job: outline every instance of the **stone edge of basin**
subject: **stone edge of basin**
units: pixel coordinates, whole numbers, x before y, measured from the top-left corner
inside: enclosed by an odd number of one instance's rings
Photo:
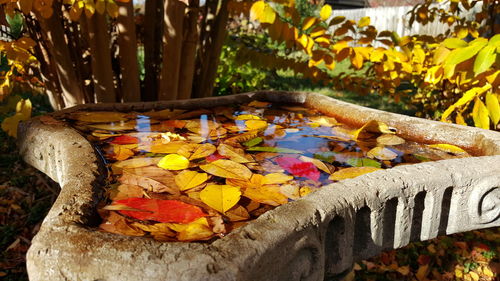
[[[405,137],[422,141],[452,143],[488,156],[447,160],[398,167],[369,174],[329,185],[305,198],[279,207],[263,215],[251,223],[210,244],[196,243],[164,243],[145,238],[128,237],[95,231],[90,228],[97,220],[95,204],[102,193],[104,169],[100,156],[89,143],[73,129],[63,125],[42,123],[36,118],[21,124],[19,130],[19,147],[25,161],[47,174],[61,185],[62,191],[45,219],[28,252],[27,264],[30,280],[259,280],[263,279],[284,280],[323,280],[324,275],[338,274],[349,268],[354,261],[375,255],[384,249],[402,247],[411,241],[431,239],[440,234],[448,234],[500,225],[498,203],[500,199],[500,133],[421,119],[366,108],[342,102],[315,93],[270,92],[266,91],[214,98],[148,103],[83,105],[52,114],[56,115],[77,110],[98,110],[137,111],[154,109],[208,107],[259,100],[279,102],[297,102],[327,112],[343,122],[359,125],[373,119],[385,122],[394,127]]]

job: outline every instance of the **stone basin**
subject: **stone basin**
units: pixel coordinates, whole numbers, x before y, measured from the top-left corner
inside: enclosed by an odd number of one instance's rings
[[[177,108],[189,109],[227,105],[255,100],[289,103],[302,103],[304,107],[314,108],[344,123],[359,126],[370,120],[382,121],[397,129],[399,135],[409,140],[428,143],[447,143],[459,146],[481,156],[407,165],[379,171],[331,184],[299,200],[286,204],[264,214],[250,223],[211,243],[161,242],[148,238],[122,236],[93,230],[100,222],[96,206],[104,191],[105,167],[101,157],[91,144],[74,129],[64,124],[43,122],[37,117],[21,124],[19,130],[19,147],[25,161],[48,175],[61,185],[61,192],[34,239],[27,255],[27,266],[30,280],[288,280],[320,280],[346,272],[354,262],[374,256],[384,250],[402,247],[413,241],[428,240],[440,235],[500,226],[500,133],[474,128],[410,117],[367,108],[343,102],[316,93],[266,92],[254,92],[231,96],[163,102],[142,103],[82,105],[51,114],[55,117],[76,110],[99,111],[145,111],[154,109]]]

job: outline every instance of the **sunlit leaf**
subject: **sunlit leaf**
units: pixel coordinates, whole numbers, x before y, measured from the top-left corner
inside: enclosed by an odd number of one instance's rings
[[[322,21],[324,21],[328,19],[331,15],[332,11],[332,7],[330,5],[326,4],[321,8],[320,13],[320,17]]]
[[[188,168],[189,164],[189,160],[185,157],[178,154],[169,154],[167,155],[161,159],[157,165],[161,168],[168,170],[180,170]]]
[[[201,159],[199,158],[204,158],[212,154],[216,151],[216,147],[212,144],[208,143],[202,144],[197,144],[190,143],[188,144],[182,145],[176,153],[185,157],[190,160]]]
[[[359,20],[358,25],[358,27],[361,28],[369,25],[371,21],[370,18],[371,17],[365,16],[367,17],[363,17]]]
[[[473,106],[472,116],[474,121],[474,125],[477,127],[485,129],[489,129],[490,125],[489,118],[489,112],[487,108],[482,101],[478,98],[476,98],[474,102],[474,108]]]
[[[303,151],[285,148],[275,147],[264,147],[254,146],[246,149],[248,151],[256,151],[265,152],[284,153],[299,154],[303,153]]]
[[[204,165],[200,165],[200,168],[206,172],[213,175],[225,178],[242,179],[250,179],[252,173],[247,167],[243,165],[230,160],[221,159]]]
[[[255,161],[253,159],[250,155],[246,155],[243,149],[237,148],[224,144],[220,144],[217,148],[218,153],[223,156],[224,156],[229,159],[238,163],[246,163]]]
[[[127,198],[129,199],[118,200],[113,202],[114,205],[123,205],[137,209],[142,211],[118,211],[122,214],[141,220],[149,220],[162,222],[188,223],[205,216],[208,215],[202,211],[199,207],[175,200],[166,200],[142,198]]]
[[[375,158],[381,160],[392,160],[398,157],[398,154],[390,149],[389,149],[385,147],[376,147],[367,152],[367,156],[371,158]]]
[[[175,182],[179,187],[181,191],[184,191],[192,188],[204,183],[208,178],[208,175],[205,173],[199,173],[195,171],[185,170],[175,176]]]
[[[250,10],[250,19],[259,21],[262,23],[268,23],[272,24],[275,20],[276,16],[276,13],[271,6],[264,1],[256,1],[252,6]]]
[[[427,146],[446,152],[456,154],[460,154],[467,153],[466,151],[459,147],[454,145],[448,144],[432,144]]]
[[[404,139],[393,134],[384,134],[376,138],[377,143],[383,145],[397,145],[405,143],[405,141]]]
[[[262,184],[282,184],[287,182],[293,179],[293,176],[291,176],[281,173],[272,173],[265,175],[262,181]]]
[[[346,163],[354,167],[372,167],[381,168],[381,163],[375,160],[368,158],[358,158],[354,157],[352,158],[348,158],[346,161]]]
[[[492,120],[493,124],[493,126],[495,126],[499,123],[500,119],[500,103],[498,94],[487,93],[485,98],[486,102],[486,106],[490,115],[490,119]]]
[[[241,196],[241,192],[239,188],[233,186],[227,185],[209,185],[200,192],[200,197],[203,203],[204,203],[222,213],[224,213],[228,210],[232,208],[239,201]]]
[[[345,168],[335,172],[329,176],[329,179],[332,180],[338,181],[351,178],[354,178],[361,175],[373,172],[378,170],[382,170],[380,168],[372,167],[351,167],[349,168]]]

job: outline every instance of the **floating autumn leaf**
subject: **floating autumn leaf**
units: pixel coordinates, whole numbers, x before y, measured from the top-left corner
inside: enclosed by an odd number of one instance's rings
[[[244,146],[251,147],[255,146],[261,143],[264,140],[260,137],[255,137],[257,138],[254,138],[242,143]]]
[[[205,160],[209,162],[213,162],[220,159],[225,159],[227,158],[223,156],[218,153],[213,153],[215,154],[210,155],[205,158]]]
[[[208,143],[202,144],[197,144],[189,143],[191,144],[186,144],[180,147],[176,154],[178,154],[183,156],[190,160],[192,160],[204,158],[212,154],[216,151],[216,147],[212,144]]]
[[[121,161],[129,158],[135,154],[132,149],[129,148],[123,145],[118,145],[112,144],[113,152],[113,159]]]
[[[243,206],[239,205],[235,205],[235,206],[226,212],[225,211],[225,215],[231,220],[229,221],[242,221],[250,219],[250,215],[247,210]]]
[[[246,155],[243,149],[237,148],[224,144],[220,144],[217,148],[217,150],[219,154],[228,158],[233,161],[234,161],[238,163],[245,163],[252,162],[254,161],[252,157],[250,155]]]
[[[187,110],[176,109],[170,110],[172,109],[167,109],[163,110],[157,111],[152,111],[143,113],[141,114],[158,120],[170,119],[174,117],[176,117],[185,112]],[[180,120],[176,120],[174,121],[178,121]]]
[[[251,102],[247,105],[250,107],[263,108],[268,107],[272,104],[271,103],[262,101],[256,101],[256,100]]]
[[[122,173],[122,170],[128,168],[135,168],[158,164],[162,157],[135,157],[137,158],[127,159],[129,160],[120,161],[113,163],[111,167],[113,172],[113,173],[118,174]]]
[[[255,146],[245,149],[248,151],[257,151],[264,152],[283,153],[298,154],[302,154],[303,152],[303,151],[292,149],[277,147],[266,147]]]
[[[283,173],[272,173],[265,175],[262,180],[262,184],[282,184],[287,182],[293,179],[293,176],[290,176]]]
[[[125,113],[117,112],[102,111],[84,112],[78,111],[80,112],[73,112],[69,114],[68,118],[70,119],[77,120],[82,122],[91,123],[102,123],[117,122],[124,121],[128,120]]]
[[[353,135],[356,140],[370,140],[375,136],[382,134],[394,134],[395,132],[388,127],[385,123],[373,120],[371,120],[365,124],[359,129],[355,131]]]
[[[385,147],[376,147],[367,152],[367,156],[371,158],[375,158],[381,160],[392,160],[398,157],[398,154],[392,150]]]
[[[144,236],[146,233],[139,228],[132,225],[126,220],[126,218],[114,212],[109,212],[103,223],[99,225],[99,228],[111,233],[126,235],[133,236]]]
[[[239,188],[233,186],[227,185],[209,185],[200,192],[200,197],[201,201],[219,212],[224,213],[238,203],[241,196],[241,192]]]
[[[186,241],[205,240],[211,238],[214,234],[210,228],[208,222],[206,218],[201,218],[188,224],[181,225],[179,224],[170,224],[170,228],[175,230],[179,232],[177,237],[179,241]]]
[[[162,222],[188,223],[205,216],[208,215],[202,211],[201,208],[176,200],[166,200],[142,198],[129,198],[127,199],[113,201],[112,205],[122,205],[140,210],[142,211],[135,211],[123,210],[118,212],[124,215],[141,220],[149,220]]]
[[[156,141],[150,144],[140,144],[138,148],[140,150],[155,153],[176,154],[181,147],[186,144],[185,142],[181,141],[173,141],[166,143],[164,143],[160,141]]]
[[[306,162],[309,162],[315,165],[318,169],[323,171],[329,174],[331,174],[331,170],[330,169],[326,164],[319,160],[314,158],[312,158],[305,156],[301,156],[300,155],[299,160]]]
[[[181,191],[184,191],[192,188],[204,183],[208,178],[208,175],[205,173],[199,173],[195,171],[185,170],[175,176],[175,182],[179,187]]]
[[[448,144],[432,144],[427,146],[429,146],[429,147],[440,150],[445,152],[450,153],[457,155],[464,154],[468,154],[466,151],[459,147],[454,145]]]
[[[361,175],[373,172],[378,170],[382,170],[380,168],[372,167],[348,167],[350,168],[345,168],[335,172],[329,176],[329,179],[332,180],[338,181],[351,178],[354,178]]]
[[[261,130],[265,129],[268,125],[267,121],[263,120],[246,120],[245,123],[246,129],[251,130]]]
[[[404,139],[393,134],[384,134],[376,138],[377,143],[383,145],[397,145],[405,143],[405,141]]]
[[[301,177],[305,177],[313,180],[318,181],[320,176],[320,172],[319,172],[314,164],[309,162],[304,162],[298,159],[290,157],[281,157],[274,159],[278,165],[285,169],[288,172],[295,176]]]
[[[130,144],[137,144],[139,143],[139,139],[138,138],[127,135],[122,135],[114,138],[110,143],[115,144],[121,145]]]
[[[168,154],[159,161],[157,165],[161,168],[168,170],[180,170],[188,168],[189,164],[189,160],[185,157],[177,154]]]
[[[121,183],[140,186],[146,190],[159,193],[162,192],[167,192],[171,194],[179,194],[178,188],[172,179],[173,175],[169,172],[165,170],[154,167],[149,167],[158,172],[153,174],[151,173],[143,175],[132,173],[135,171],[133,170],[123,170],[123,175],[118,179]],[[135,172],[137,173],[137,169]]]
[[[121,121],[120,122],[104,123],[88,124],[87,126],[91,128],[106,130],[113,131],[124,131],[131,130],[135,129],[137,124],[135,120],[125,122]]]
[[[163,241],[168,241],[173,239],[177,234],[170,227],[170,223],[162,223],[148,224],[144,224],[136,222],[133,222],[131,225],[151,234],[156,240]]]
[[[245,189],[243,195],[248,198],[256,202],[273,206],[278,206],[284,204],[288,202],[288,198],[280,192],[280,187],[277,185],[266,185],[256,188],[249,188]]]
[[[335,118],[326,116],[312,116],[308,119],[313,123],[315,123],[321,126],[331,127],[338,124],[337,120]]]
[[[200,165],[200,168],[206,172],[213,175],[225,178],[242,179],[250,179],[252,173],[247,167],[243,165],[230,160],[221,159],[204,165]]]
[[[261,120],[262,118],[258,116],[250,114],[241,114],[243,115],[239,115],[235,117],[235,120]]]
[[[368,158],[363,158],[354,157],[346,159],[345,163],[346,163],[354,167],[370,167],[381,168],[381,163],[375,160]]]
[[[133,197],[137,197],[139,198],[143,196],[144,192],[142,187],[135,185],[124,184],[120,184],[111,194],[109,199],[115,200],[119,200]]]

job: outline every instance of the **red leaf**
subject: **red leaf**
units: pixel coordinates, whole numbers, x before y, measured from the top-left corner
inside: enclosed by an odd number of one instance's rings
[[[314,164],[309,162],[304,162],[298,159],[290,157],[280,157],[275,159],[279,166],[283,168],[288,172],[296,176],[301,177],[305,177],[315,181],[319,181],[320,173]]]
[[[216,153],[210,155],[206,157],[206,159],[208,162],[212,162],[220,159],[227,159],[227,158],[223,156],[216,152]]]
[[[138,138],[126,135],[124,135],[116,137],[109,143],[121,145],[130,144],[135,144],[139,143],[139,139]]]
[[[130,207],[136,209],[143,210],[145,211],[137,211],[121,210],[120,213],[141,220],[151,220],[161,222],[188,223],[202,217],[207,216],[199,207],[176,200],[166,200],[142,198],[126,198],[128,199],[118,200],[113,203]]]

